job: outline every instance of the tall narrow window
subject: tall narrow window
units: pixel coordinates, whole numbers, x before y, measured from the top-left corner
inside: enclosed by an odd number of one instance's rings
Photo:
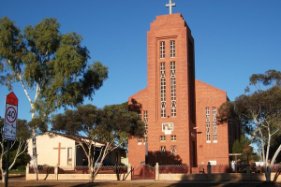
[[[35,146],[33,149],[32,147],[33,152],[33,156],[36,155],[37,155],[37,150]]]
[[[170,62],[170,73],[171,89],[171,116],[174,117],[176,116],[176,72],[175,61],[171,61],[173,62]]]
[[[138,145],[142,145],[143,141],[143,139],[141,138],[137,138],[137,143]]]
[[[208,107],[206,107],[205,111],[206,109],[206,142],[209,143],[210,143],[211,139],[210,132],[210,108]]]
[[[217,117],[216,119],[217,115],[217,111],[216,107],[212,107],[212,118],[213,132],[213,142],[216,143],[217,141]]]
[[[72,147],[68,147],[67,150],[67,165],[71,165],[72,163]]]
[[[165,41],[160,41],[160,58],[165,58]]]
[[[175,57],[176,55],[175,41],[176,40],[170,40],[170,57]]]
[[[144,139],[145,143],[147,143],[147,139],[148,129],[148,111],[146,110],[144,110],[143,114],[144,118],[143,118],[145,130],[144,135]]]
[[[174,155],[176,155],[177,151],[176,145],[171,145],[171,153]]]
[[[166,146],[160,146],[160,151],[162,152],[166,152]]]
[[[166,75],[165,70],[165,62],[161,62],[160,65],[160,95],[161,101],[160,105],[161,109],[161,117],[166,117],[166,78],[165,73]]]

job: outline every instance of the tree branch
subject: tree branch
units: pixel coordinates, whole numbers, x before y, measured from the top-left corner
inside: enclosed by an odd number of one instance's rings
[[[15,155],[12,163],[10,164],[9,169],[10,170],[14,165],[18,157],[24,153],[27,148],[27,144],[24,142],[20,141]],[[23,145],[24,147],[22,150]]]
[[[273,165],[274,164],[277,157],[281,151],[281,143],[278,148],[275,152],[273,156],[271,162],[272,167]]]
[[[26,87],[23,82],[22,75],[19,73],[17,73],[17,77],[19,78],[20,83],[27,98],[32,108],[32,106],[33,102],[28,92]]]

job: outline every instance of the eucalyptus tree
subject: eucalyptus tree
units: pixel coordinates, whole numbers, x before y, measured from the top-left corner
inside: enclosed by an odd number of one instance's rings
[[[102,109],[98,109],[92,105],[79,106],[76,110],[68,110],[63,114],[59,114],[53,117],[52,124],[52,130],[70,135],[74,135],[79,137],[78,141],[88,159],[88,166],[90,173],[89,178],[93,182],[104,160],[109,153],[123,146],[126,144],[128,137],[133,135],[139,137],[143,136],[144,130],[144,125],[138,114],[128,110],[125,104],[122,105],[115,105],[107,106]],[[98,147],[99,151],[95,151]]]
[[[275,145],[276,149],[270,154],[270,148],[274,142],[273,139],[280,137],[281,133],[281,72],[276,70],[270,70],[262,74],[253,74],[250,78],[250,83],[246,90],[247,92],[236,98],[234,102],[229,102],[221,107],[220,115],[230,117],[239,118],[240,122],[244,128],[246,132],[250,135],[252,139],[259,147],[261,151],[261,156],[266,168],[265,173],[266,180],[270,181],[271,172],[271,168],[275,163],[276,159],[281,151],[281,145],[279,141],[274,141],[279,145]]]
[[[245,163],[249,164],[254,161],[257,161],[259,159],[257,155],[254,152],[253,146],[251,145],[252,143],[250,139],[244,134],[242,134],[239,139],[235,140],[232,146],[232,153],[241,153],[240,157],[239,157],[242,162],[247,162]]]
[[[1,138],[0,145],[0,171],[3,177],[2,178],[2,182],[4,182],[4,177],[7,173],[3,171],[11,170],[16,163],[17,159],[21,156],[25,154],[26,154],[27,148],[28,146],[27,141],[31,136],[31,130],[26,120],[17,120],[17,124],[16,139],[12,141],[9,147],[7,147],[6,143],[8,142],[4,141],[3,135],[1,130],[0,133]],[[8,168],[4,168],[4,157],[5,159],[5,164],[9,159],[9,163]],[[0,120],[0,128],[3,128],[3,121],[5,120]],[[8,151],[10,152],[9,157],[8,155]]]
[[[89,51],[81,43],[82,37],[75,32],[63,34],[60,31],[60,26],[56,19],[48,18],[43,20],[35,26],[28,26],[21,31],[9,18],[5,17],[0,19],[0,84],[7,86],[11,90],[14,83],[19,83],[23,90],[30,104],[31,111],[31,118],[34,126],[33,131],[33,162],[35,166],[35,171],[37,171],[36,138],[36,130],[40,125],[42,129],[47,129],[46,124],[49,114],[61,107],[74,106],[83,103],[85,97],[91,99],[96,90],[100,88],[107,77],[107,68],[99,62],[93,63],[88,63],[89,55]]]

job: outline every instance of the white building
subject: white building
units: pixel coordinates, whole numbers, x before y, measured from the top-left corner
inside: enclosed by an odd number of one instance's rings
[[[36,137],[38,165],[59,166],[60,168],[73,170],[77,166],[87,166],[87,158],[78,143],[78,138],[73,136],[68,136],[50,132],[48,132],[42,135],[39,135]],[[32,139],[28,139],[28,154],[32,157]],[[96,143],[95,144],[96,147],[100,147],[104,144]],[[31,161],[30,165],[33,166],[33,162]]]

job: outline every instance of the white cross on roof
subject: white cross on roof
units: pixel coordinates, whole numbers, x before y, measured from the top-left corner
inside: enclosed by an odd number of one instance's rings
[[[171,1],[173,0],[169,0],[169,2],[170,3],[166,4],[166,7],[170,8],[169,9],[169,14],[172,14],[172,8],[176,6],[176,4]]]

